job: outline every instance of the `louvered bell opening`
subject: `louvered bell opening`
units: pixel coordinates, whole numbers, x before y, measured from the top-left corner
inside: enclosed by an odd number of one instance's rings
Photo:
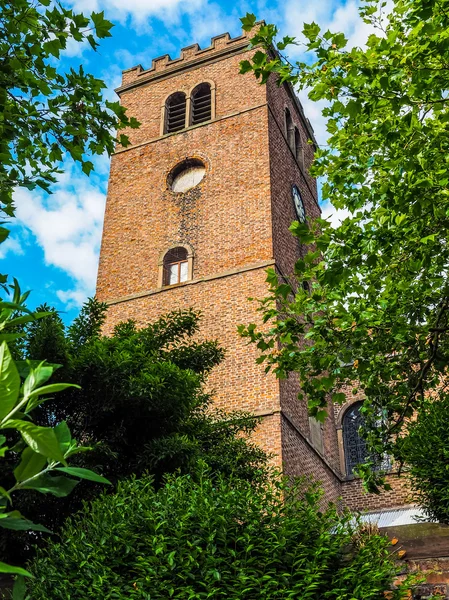
[[[185,128],[186,108],[186,100],[184,94],[177,94],[170,99],[167,108],[167,133],[175,132],[181,130]]]
[[[192,124],[196,124],[201,123],[207,121],[211,119],[211,90],[209,85],[206,84],[201,86],[194,94],[192,100]]]

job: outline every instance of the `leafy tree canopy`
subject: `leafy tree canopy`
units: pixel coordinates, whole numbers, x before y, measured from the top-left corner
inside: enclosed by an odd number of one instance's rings
[[[407,580],[394,589],[393,583],[399,568],[395,564],[388,539],[369,527],[360,527],[347,515],[339,515],[334,507],[320,511],[320,491],[277,480],[270,483],[253,483],[221,476],[213,478],[204,470],[197,481],[188,476],[170,476],[158,491],[148,478],[121,481],[116,495],[103,495],[66,524],[63,530],[63,542],[52,543],[40,552],[31,567],[35,578],[30,585],[31,597],[35,600],[53,598],[77,600],[102,597],[122,599],[138,598],[191,600],[210,599],[269,600],[294,598],[308,600],[366,600],[386,597],[397,600],[407,597]]]
[[[112,152],[116,142],[126,146],[129,140],[122,133],[116,141],[114,130],[138,126],[138,121],[128,117],[118,102],[103,102],[102,95],[105,83],[84,72],[82,67],[62,72],[58,63],[69,42],[89,44],[95,50],[99,39],[109,36],[112,25],[101,13],[92,13],[90,19],[66,9],[54,0],[4,0],[0,9],[0,220],[14,216],[13,189],[20,185],[33,190],[37,185],[47,191],[55,180],[62,160],[68,155],[80,163],[84,172],[88,175],[94,167],[89,157]],[[14,531],[31,530],[46,531],[46,527],[32,523],[10,504],[16,500],[16,492],[29,489],[60,497],[68,494],[82,477],[99,482],[107,481],[89,470],[69,467],[66,459],[86,448],[80,448],[64,421],[53,421],[45,427],[32,423],[32,414],[52,393],[66,389],[70,384],[47,383],[56,367],[44,361],[16,361],[24,347],[20,335],[22,326],[39,318],[44,314],[31,314],[24,305],[28,294],[22,294],[16,280],[13,286],[6,286],[7,275],[0,275],[0,285],[10,296],[0,302],[0,446],[1,471],[0,504],[0,528]],[[0,573],[20,573],[13,595],[16,599],[24,596],[23,569],[0,562]],[[63,337],[59,335],[49,344],[64,351]],[[9,230],[0,226],[0,245],[7,238]]]
[[[38,425],[31,420],[36,408],[60,391],[76,386],[64,383],[48,383],[55,366],[42,361],[15,361],[7,343],[16,341],[21,334],[19,330],[29,323],[34,324],[38,318],[45,317],[46,313],[32,313],[23,306],[29,293],[22,294],[18,284],[15,280],[11,301],[0,301],[0,499],[0,518],[1,540],[12,538],[14,542],[20,541],[17,532],[27,531],[51,533],[44,525],[32,521],[18,510],[15,502],[17,493],[26,490],[48,494],[61,498],[69,494],[82,478],[99,483],[110,483],[105,478],[88,469],[69,466],[68,461],[75,455],[86,450],[73,438],[65,421],[59,421],[55,427]],[[13,566],[0,561],[0,573],[16,574],[18,578],[14,590],[14,598],[23,598],[24,579],[29,573],[21,567]],[[29,508],[26,503],[22,503],[25,511]],[[6,557],[6,552],[1,552],[2,559]]]
[[[183,472],[195,473],[199,459],[205,460],[213,471],[252,480],[265,468],[267,458],[263,451],[247,440],[257,424],[257,420],[244,413],[223,414],[210,406],[211,399],[204,389],[208,374],[223,358],[224,352],[215,341],[198,341],[199,315],[191,310],[174,312],[140,329],[131,321],[120,323],[109,337],[101,335],[100,329],[105,317],[106,306],[94,299],[88,301],[73,324],[66,329],[55,311],[50,310],[48,316],[29,324],[25,338],[24,355],[39,361],[45,355],[50,362],[64,365],[56,373],[61,380],[76,383],[81,389],[69,388],[60,392],[55,402],[49,401],[35,410],[33,416],[40,426],[50,426],[63,421],[67,423],[74,436],[94,449],[77,457],[77,466],[96,469],[114,482],[124,477],[150,471],[158,483],[163,474],[179,469]],[[29,495],[18,499],[25,506],[30,517],[55,531],[72,512],[80,507],[82,499],[91,498],[101,490],[101,486],[84,482],[66,499],[53,501]],[[21,560],[37,537],[25,535],[20,540],[4,538],[4,552],[11,553],[11,559]]]
[[[296,40],[288,37],[276,42],[277,30],[273,25],[263,26],[251,42],[259,47],[252,60],[241,63],[242,72],[253,71],[263,83],[274,72],[279,80],[307,90],[311,101],[326,101],[323,113],[327,120],[328,145],[318,150],[311,174],[324,177],[323,198],[348,215],[335,230],[324,220],[309,224],[292,223],[291,232],[310,249],[307,255],[296,263],[295,276],[284,282],[272,270],[269,274],[272,295],[260,305],[266,320],[274,322],[267,334],[250,325],[240,331],[258,345],[268,365],[280,378],[293,371],[298,373],[311,414],[323,419],[329,393],[335,402],[345,401],[344,389],[364,390],[367,440],[375,455],[387,451],[400,461],[405,460],[404,447],[397,440],[406,433],[408,418],[420,415],[430,396],[447,398],[446,376],[449,356],[449,286],[448,281],[449,167],[449,1],[395,0],[390,16],[382,13],[386,3],[366,2],[360,10],[361,18],[373,28],[364,48],[348,48],[344,34],[321,30],[316,23],[304,24],[305,48],[316,58],[311,62],[290,62],[284,53]],[[375,490],[381,481],[368,464],[360,469],[370,490]],[[248,31],[255,23],[255,15],[247,15],[242,21]],[[300,284],[305,281],[311,282],[311,294]]]
[[[61,72],[58,62],[69,42],[88,43],[95,50],[98,45],[97,39],[109,37],[112,24],[104,18],[103,13],[92,13],[89,18],[65,8],[52,0],[4,0],[0,13],[0,211],[9,216],[13,216],[12,193],[14,187],[22,185],[32,190],[36,185],[48,190],[65,155],[69,155],[81,163],[83,171],[88,174],[94,167],[88,156],[112,153],[116,141],[113,130],[139,126],[135,118],[128,118],[123,107],[117,102],[103,101],[104,82],[85,72],[82,66]],[[128,145],[128,138],[123,134],[118,138],[121,144]]]

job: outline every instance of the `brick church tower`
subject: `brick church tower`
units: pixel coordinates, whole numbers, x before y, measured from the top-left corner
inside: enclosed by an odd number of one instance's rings
[[[107,327],[109,332],[117,322],[132,318],[142,325],[172,310],[193,307],[202,311],[201,336],[210,339],[217,338],[227,352],[224,362],[212,372],[209,382],[218,408],[247,410],[263,418],[256,439],[268,451],[274,453],[287,474],[310,474],[323,483],[328,499],[347,496],[349,506],[358,507],[367,501],[362,499],[360,481],[346,481],[339,413],[331,415],[322,426],[308,416],[305,404],[297,401],[299,389],[295,376],[281,382],[255,362],[259,351],[237,335],[237,325],[260,321],[255,304],[247,298],[262,298],[267,294],[266,269],[273,266],[284,277],[292,273],[295,261],[306,251],[287,230],[294,219],[313,219],[320,215],[316,182],[307,172],[314,156],[314,133],[292,88],[286,84],[279,87],[271,77],[266,85],[259,85],[252,74],[239,75],[239,63],[253,54],[248,48],[249,33],[230,40],[228,33],[212,38],[209,48],[202,49],[196,44],[183,49],[179,58],[172,59],[167,55],[154,59],[148,71],[139,66],[124,71],[122,84],[117,91],[123,104],[141,123],[141,128],[130,132],[131,146],[118,150],[112,158],[96,296],[109,304]],[[397,493],[385,499],[386,506],[401,504]]]

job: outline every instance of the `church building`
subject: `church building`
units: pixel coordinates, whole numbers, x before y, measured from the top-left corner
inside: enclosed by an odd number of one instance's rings
[[[266,270],[270,267],[286,278],[293,272],[295,261],[307,251],[287,230],[293,220],[311,221],[320,215],[316,181],[308,174],[316,146],[313,130],[291,85],[278,86],[274,75],[262,86],[252,74],[239,75],[239,63],[254,53],[248,47],[251,32],[233,39],[226,33],[213,38],[209,47],[202,49],[196,44],[183,49],[179,58],[172,59],[167,55],[154,59],[149,70],[136,66],[123,72],[122,85],[116,90],[129,114],[141,121],[140,129],[129,131],[131,146],[118,149],[112,157],[96,296],[109,304],[106,332],[119,322],[131,318],[143,325],[172,310],[192,307],[202,311],[201,337],[218,340],[227,351],[223,363],[212,372],[209,380],[216,406],[226,410],[241,409],[262,417],[255,441],[276,456],[275,462],[289,475],[310,475],[322,482],[327,500],[341,499],[350,508],[372,510],[397,508],[407,502],[407,482],[391,474],[392,490],[379,496],[363,494],[361,483],[353,474],[353,467],[363,458],[364,444],[358,435],[360,398],[330,411],[324,426],[308,416],[306,405],[298,400],[299,385],[295,376],[280,381],[255,362],[259,351],[237,335],[238,324],[261,323],[256,302],[248,299],[267,296]]]

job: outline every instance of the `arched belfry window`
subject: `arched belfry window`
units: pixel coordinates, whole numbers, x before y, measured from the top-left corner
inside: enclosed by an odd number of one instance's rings
[[[351,405],[344,414],[342,422],[344,451],[346,471],[347,476],[353,475],[356,466],[366,461],[369,456],[366,446],[366,442],[360,435],[359,431],[364,421],[363,416],[361,412],[362,402],[358,402]]]
[[[172,247],[160,255],[159,264],[159,270],[158,287],[174,285],[182,283],[191,280],[193,276],[193,249],[187,244]]]
[[[212,94],[211,85],[208,83],[200,83],[193,91],[191,95],[191,124],[193,125],[209,121],[212,117]]]
[[[164,133],[170,133],[182,130],[186,127],[186,95],[182,92],[176,92],[167,99],[165,106],[165,128]]]

